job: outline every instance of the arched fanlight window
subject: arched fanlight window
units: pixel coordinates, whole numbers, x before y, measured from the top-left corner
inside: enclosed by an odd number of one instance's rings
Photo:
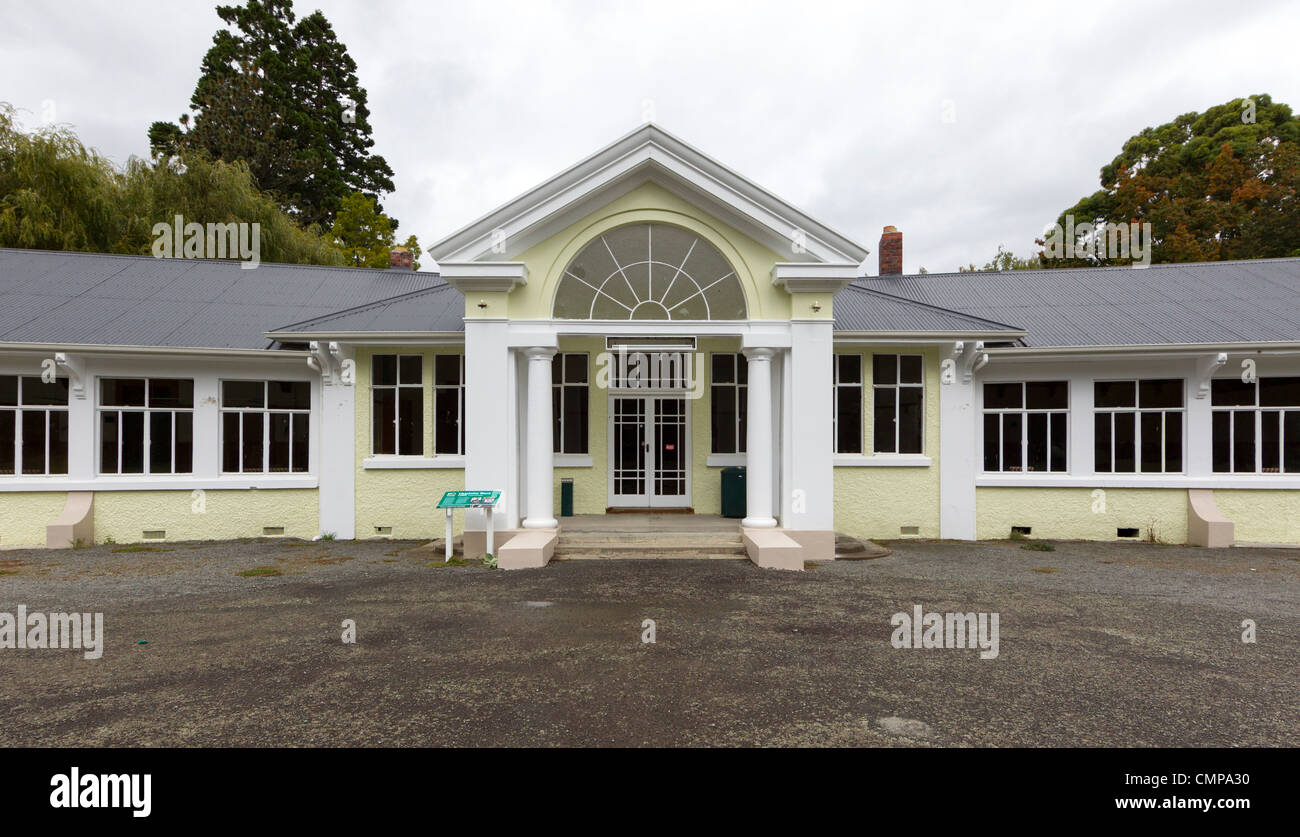
[[[734,269],[716,247],[698,235],[683,228],[662,224],[640,223],[616,228],[600,235],[587,244],[568,265],[559,283],[552,314],[559,319],[660,320],[733,320],[746,318],[746,299]]]

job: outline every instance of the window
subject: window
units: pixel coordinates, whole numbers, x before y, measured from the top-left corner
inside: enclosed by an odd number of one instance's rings
[[[987,383],[983,389],[984,471],[989,472],[1063,472],[1067,470],[1068,383],[1064,381],[1041,381],[1043,382]]]
[[[834,396],[833,435],[836,454],[862,454],[862,409],[863,395],[862,372],[862,356],[854,354],[834,354]]]
[[[100,474],[186,474],[192,472],[193,444],[193,381],[189,379],[150,379],[104,378],[100,380]]]
[[[746,451],[747,430],[746,426],[747,404],[747,359],[740,353],[716,353],[711,355],[711,452],[715,454],[740,454]]]
[[[873,452],[881,453],[920,454],[923,448],[924,409],[923,357],[919,355],[878,354],[873,356]]]
[[[462,355],[439,354],[435,356],[434,395],[434,454],[461,455],[464,451],[464,423],[465,407],[464,364]]]
[[[1300,377],[1271,377],[1245,383],[1238,378],[1212,380],[1211,387],[1212,426],[1212,467],[1215,472],[1255,473],[1300,473]]]
[[[1184,382],[1180,379],[1094,382],[1094,435],[1095,469],[1096,473],[1130,473],[1134,472],[1179,473],[1183,471],[1184,399]]]
[[[284,473],[308,471],[311,394],[311,384],[304,381],[222,381],[221,386],[221,470],[226,473]]]
[[[68,378],[58,378],[46,384],[41,377],[17,376],[0,376],[0,475],[66,475],[68,466]]]
[[[552,375],[553,437],[553,452],[560,454],[588,454],[589,397],[588,382],[588,355],[584,353],[557,353],[553,359]]]
[[[377,355],[372,358],[372,453],[378,455],[403,455],[422,456],[424,452],[423,437],[424,404],[423,391],[423,358],[419,355]]]
[[[552,314],[558,319],[639,320],[736,320],[746,318],[746,298],[736,273],[718,248],[695,233],[674,225],[641,223],[610,229],[585,245],[567,266],[558,284]]]

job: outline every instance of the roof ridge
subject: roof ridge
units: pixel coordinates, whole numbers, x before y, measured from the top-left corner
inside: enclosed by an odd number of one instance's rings
[[[443,284],[433,285],[396,295],[341,309],[322,315],[268,330],[268,333],[280,333],[296,329],[308,325],[319,324],[351,314],[359,313],[374,309],[380,306],[390,305],[398,301],[426,294],[444,291],[452,287],[444,282]]]
[[[875,289],[850,284],[845,287],[854,290],[860,293],[869,294],[885,298],[893,301],[916,306],[1000,328],[1018,332],[1026,332],[1025,328],[1001,322],[909,298],[886,293]]]
[[[1300,262],[1300,257],[1294,256],[1253,259],[1241,259],[1214,261],[1153,263],[1144,267],[1136,268],[1131,265],[1106,265],[1060,268],[1043,268],[1004,270],[990,270],[935,272],[859,277],[854,283],[873,281],[891,281],[901,278],[925,279],[930,278],[983,276],[992,274],[1003,275],[1063,275],[1086,271],[1119,271],[1165,269],[1182,269],[1186,268],[1227,265],[1248,265],[1266,263]]]

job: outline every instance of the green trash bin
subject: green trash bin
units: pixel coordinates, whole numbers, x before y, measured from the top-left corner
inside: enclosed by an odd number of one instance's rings
[[[562,517],[566,517],[573,516],[573,478],[561,478],[561,508],[560,512]]]
[[[746,514],[746,482],[745,467],[732,466],[721,469],[721,512],[723,517],[732,518],[743,518]]]

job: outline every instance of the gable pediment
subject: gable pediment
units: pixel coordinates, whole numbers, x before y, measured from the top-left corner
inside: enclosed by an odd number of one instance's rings
[[[655,125],[649,123],[433,245],[428,250],[437,261],[509,261],[598,208],[651,182],[735,229],[792,262],[863,262],[870,251],[821,223]]]

